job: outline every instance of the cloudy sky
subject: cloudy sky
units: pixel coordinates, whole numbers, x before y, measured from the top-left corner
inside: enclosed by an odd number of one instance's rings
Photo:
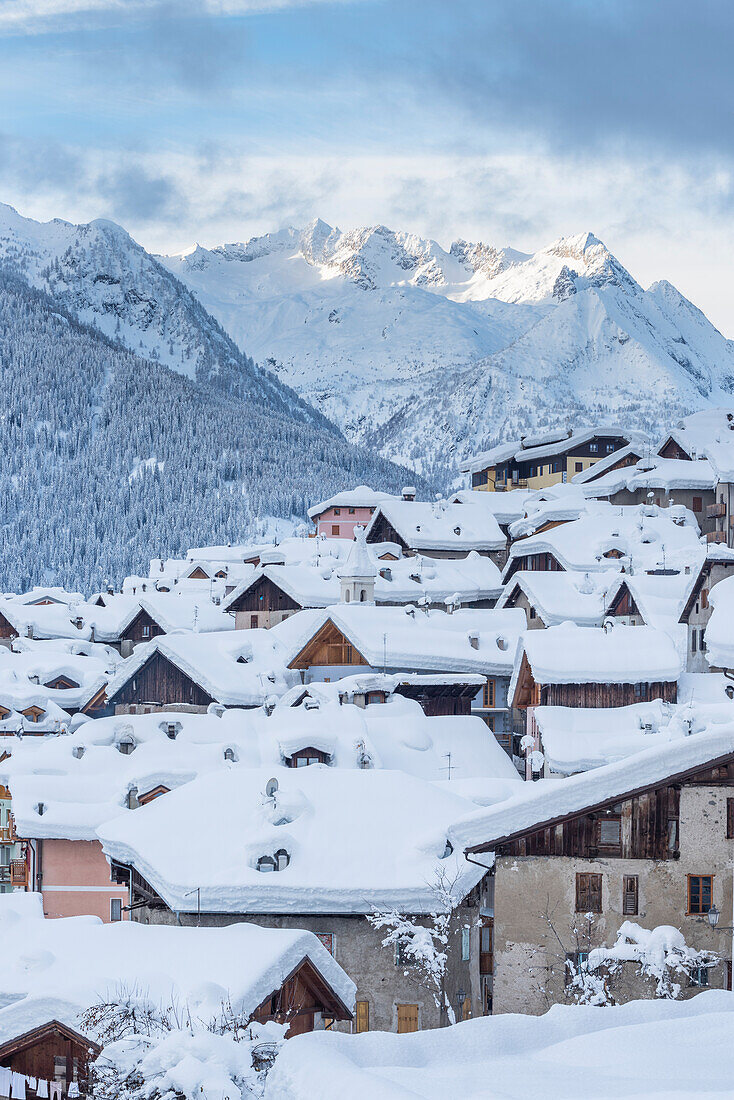
[[[446,246],[457,236],[531,251],[562,235],[593,230],[643,284],[668,277],[733,338],[732,245],[734,238],[734,75],[734,4],[725,0],[424,0],[0,0],[0,198],[34,218],[114,218],[149,249],[174,253],[197,241],[209,246],[320,217],[342,227],[379,222],[433,237]]]

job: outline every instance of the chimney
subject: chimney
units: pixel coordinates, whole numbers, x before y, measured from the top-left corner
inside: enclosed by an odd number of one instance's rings
[[[479,633],[475,631],[468,633],[468,638],[470,646],[477,651],[479,648]]]

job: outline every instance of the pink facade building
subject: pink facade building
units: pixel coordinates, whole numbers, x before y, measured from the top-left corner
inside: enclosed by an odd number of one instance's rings
[[[130,918],[124,910],[129,903],[129,890],[127,886],[116,883],[112,877],[110,865],[98,840],[46,839],[28,841],[30,862],[28,890],[39,889],[43,897],[44,915],[50,918],[84,915],[99,916],[105,923]]]
[[[345,490],[309,509],[309,516],[316,526],[316,534],[320,536],[353,540],[355,527],[359,525],[366,528],[376,508],[382,501],[399,499],[390,494],[375,491],[366,486],[359,486],[353,490]],[[415,489],[407,486],[403,491],[403,499],[415,499]]]

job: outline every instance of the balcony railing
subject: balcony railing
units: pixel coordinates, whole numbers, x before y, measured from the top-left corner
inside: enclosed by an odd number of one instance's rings
[[[11,880],[10,867],[9,865],[0,865],[0,885],[10,884]]]
[[[706,538],[707,543],[713,544],[726,543],[727,539],[726,532],[722,531],[715,531],[707,533]]]
[[[28,872],[27,865],[25,860],[11,860],[10,867],[10,879],[13,886],[27,887]]]
[[[706,508],[706,514],[707,518],[711,518],[724,517],[726,514],[726,503],[723,501],[708,505]]]
[[[13,824],[0,827],[0,843],[14,843],[18,840]]]

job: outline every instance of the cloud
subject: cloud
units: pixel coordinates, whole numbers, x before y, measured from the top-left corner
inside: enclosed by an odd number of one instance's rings
[[[118,21],[122,18],[131,18],[155,15],[157,9],[167,6],[158,0],[15,0],[7,1],[0,6],[0,33],[33,34],[79,26],[80,22],[92,16]],[[243,16],[282,11],[328,3],[357,3],[361,0],[202,0],[196,5],[201,14],[215,16]],[[180,6],[171,0],[170,7]]]

